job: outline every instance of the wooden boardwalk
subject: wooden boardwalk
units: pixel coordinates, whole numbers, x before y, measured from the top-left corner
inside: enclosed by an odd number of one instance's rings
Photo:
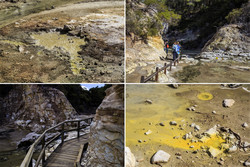
[[[74,164],[77,158],[77,157],[80,147],[81,144],[85,145],[88,141],[88,135],[84,135],[77,139],[74,139],[67,141],[64,142],[63,145],[59,146],[51,155],[46,161],[45,167],[74,167]]]

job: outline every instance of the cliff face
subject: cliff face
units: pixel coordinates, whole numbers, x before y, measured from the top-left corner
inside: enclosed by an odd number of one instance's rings
[[[47,128],[57,124],[62,121],[66,119],[70,119],[74,118],[77,114],[75,110],[71,105],[65,96],[62,92],[56,89],[48,87],[44,87],[41,85],[17,85],[9,92],[7,96],[3,98],[0,107],[1,115],[5,116],[4,117],[4,122],[9,122],[7,123],[13,124],[19,128],[28,130],[39,133]]]
[[[113,167],[120,167],[124,166],[124,101],[124,85],[115,85],[110,88],[106,90],[106,96],[100,106],[98,107],[96,115],[91,125],[90,129],[90,133],[89,146],[87,152],[87,154],[85,158],[86,166],[91,167],[95,166],[96,167],[112,166]]]
[[[136,67],[140,67],[147,66],[147,64],[151,64],[157,61],[161,61],[160,60],[161,57],[166,57],[166,54],[163,49],[164,47],[164,43],[161,37],[160,36],[156,36],[154,37],[148,37],[148,41],[146,45],[143,41],[139,41],[132,43],[132,42],[131,38],[127,37],[126,54],[126,73],[129,74],[133,72],[136,68]]]
[[[250,35],[250,28],[249,30],[250,22],[250,18],[249,14],[250,8],[250,0],[245,6],[238,11],[240,11],[240,15],[231,22],[231,24],[225,26],[219,29],[217,33],[207,42],[203,49],[203,53],[201,55],[202,58],[215,59],[216,57],[226,59],[231,59],[237,61],[249,61],[250,59],[250,43],[249,45],[250,38],[249,33]],[[216,53],[211,53],[214,52]]]

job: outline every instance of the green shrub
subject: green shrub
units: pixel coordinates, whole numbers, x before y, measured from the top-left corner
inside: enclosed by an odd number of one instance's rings
[[[234,9],[226,16],[226,20],[230,23],[235,22],[240,15],[242,14],[242,8],[236,8],[238,9]]]

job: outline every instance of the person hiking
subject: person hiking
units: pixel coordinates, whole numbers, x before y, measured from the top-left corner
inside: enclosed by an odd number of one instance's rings
[[[169,44],[167,40],[164,45],[165,46],[164,49],[168,57],[168,54]],[[167,58],[167,57],[166,56],[166,58]]]
[[[178,54],[179,50],[177,49],[179,49],[177,45],[177,41],[176,43],[175,41],[172,47],[173,51],[173,61],[175,61],[175,60],[178,56]]]
[[[181,50],[181,46],[179,42],[177,42],[177,43],[178,52],[177,52],[179,59],[181,55],[180,54]]]

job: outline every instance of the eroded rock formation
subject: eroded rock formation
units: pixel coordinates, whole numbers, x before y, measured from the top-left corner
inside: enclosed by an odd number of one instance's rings
[[[235,20],[235,21],[228,25],[226,25],[219,29],[212,39],[209,40],[206,44],[203,49],[203,53],[201,55],[202,58],[211,59],[218,59],[240,61],[249,61],[250,59],[250,55],[249,53],[250,49],[250,45],[249,43],[250,39],[249,35],[250,33],[249,24],[250,26],[249,17],[250,2],[247,3],[242,9],[240,16],[238,16]]]
[[[11,90],[7,96],[3,98],[0,107],[1,113],[4,117],[10,124],[12,123],[18,127],[18,128],[25,129],[29,130],[33,132],[39,133],[47,128],[57,124],[65,120],[66,119],[70,119],[74,118],[77,114],[75,110],[62,92],[56,89],[48,87],[44,87],[41,85],[17,85]]]
[[[87,155],[84,157],[85,165],[89,167],[110,167],[108,166],[117,167],[124,167],[124,101],[123,103],[124,97],[124,85],[115,85],[110,88],[106,90],[106,97],[98,108],[96,115],[91,125],[90,132],[89,146],[87,151]]]

